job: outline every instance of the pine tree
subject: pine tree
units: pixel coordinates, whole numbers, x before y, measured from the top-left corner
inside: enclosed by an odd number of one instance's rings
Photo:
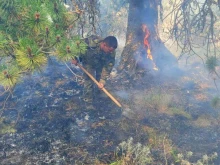
[[[81,12],[71,12],[67,10],[61,0],[8,0],[10,1],[0,0],[0,76],[0,85],[7,89],[15,86],[21,79],[24,74],[31,73],[41,70],[42,66],[47,65],[48,55],[55,55],[60,61],[67,61],[77,56],[86,50],[86,44],[75,34],[70,35],[68,32],[74,29],[76,21],[81,16]]]

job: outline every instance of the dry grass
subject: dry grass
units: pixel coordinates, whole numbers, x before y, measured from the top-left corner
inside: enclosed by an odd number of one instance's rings
[[[55,86],[57,88],[64,85],[66,82],[66,80],[63,80],[61,79],[56,81]]]
[[[200,116],[194,121],[191,123],[197,127],[203,127],[203,128],[212,126],[218,124],[217,120],[211,116],[209,115],[202,115]]]
[[[207,101],[209,99],[207,95],[202,93],[196,93],[198,94],[194,94],[195,99],[199,101]]]
[[[150,90],[137,93],[138,92],[134,92],[132,96],[133,98],[133,108],[137,117],[137,118],[142,119],[146,117],[147,117],[147,112],[159,113],[163,113],[171,116],[178,115],[183,116],[189,119],[191,119],[191,115],[184,110],[184,100],[183,96],[180,95],[182,94],[176,94],[174,90],[174,93],[171,89],[166,89],[168,90],[155,88]]]

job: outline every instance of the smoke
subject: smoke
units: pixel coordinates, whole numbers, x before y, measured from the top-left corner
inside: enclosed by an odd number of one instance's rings
[[[126,91],[122,90],[120,91],[116,91],[115,94],[121,98],[125,100],[128,100],[129,98],[129,93]]]
[[[215,75],[208,73],[203,64],[201,60],[195,56],[190,57],[188,59],[189,55],[184,55],[182,59],[178,59],[181,53],[181,49],[179,49],[176,43],[172,40],[168,40],[167,31],[163,31],[166,27],[170,25],[169,20],[161,23],[158,19],[158,35],[161,40],[161,42],[151,40],[151,52],[154,60],[151,60],[146,57],[147,55],[144,45],[134,53],[134,57],[138,57],[135,59],[138,60],[139,64],[160,81],[183,81],[182,79],[187,76],[192,81],[197,81],[197,82],[210,84],[213,90],[208,90],[215,93],[220,86],[220,79]],[[124,48],[126,40],[127,19],[128,15],[128,6],[124,5],[115,1],[100,0],[101,23],[100,26],[103,32],[102,36],[110,35],[114,35],[118,38],[119,46],[117,50],[116,66],[120,60],[121,54]],[[127,98],[124,90],[117,93],[122,97]],[[141,19],[145,21],[147,15],[143,14]],[[155,65],[159,69],[157,70],[155,69]],[[148,14],[148,19],[151,19],[149,15]],[[167,3],[167,0],[162,2]]]
[[[115,0],[111,1],[107,0],[100,0],[100,25],[101,31],[99,35],[103,37],[105,37],[109,35],[114,35],[118,40],[118,47],[116,50],[116,64],[117,66],[120,60],[121,54],[125,45],[126,39],[127,24],[128,14],[128,4],[123,1],[119,1]]]

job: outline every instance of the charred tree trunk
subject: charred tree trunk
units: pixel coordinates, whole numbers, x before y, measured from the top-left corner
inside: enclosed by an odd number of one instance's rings
[[[152,68],[161,62],[162,54],[161,52],[171,54],[160,41],[157,31],[158,25],[158,6],[159,0],[130,0],[129,4],[128,25],[127,27],[126,42],[124,49],[121,56],[121,60],[118,68],[119,72],[123,71],[127,73],[128,75],[132,77],[141,70],[148,68]],[[147,49],[149,48],[144,45],[144,40],[146,36],[146,33],[142,27],[146,25],[147,26],[149,33],[148,41],[150,46],[150,50],[153,57],[153,61],[147,58]],[[156,66],[159,67],[161,66]]]

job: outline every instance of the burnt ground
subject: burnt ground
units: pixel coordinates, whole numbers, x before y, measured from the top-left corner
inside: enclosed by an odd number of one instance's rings
[[[6,102],[5,109],[2,115],[5,124],[14,126],[17,132],[0,135],[0,161],[2,165],[23,164],[89,164],[109,164],[115,160],[115,154],[116,148],[122,141],[126,141],[129,137],[133,137],[135,141],[144,144],[149,144],[152,148],[152,154],[155,160],[155,164],[164,164],[165,160],[163,154],[165,149],[161,139],[168,140],[167,145],[170,149],[166,151],[167,155],[166,158],[172,160],[172,154],[174,150],[181,153],[185,153],[190,150],[194,153],[191,161],[195,161],[201,158],[205,154],[210,154],[214,152],[220,153],[219,147],[220,145],[219,112],[211,107],[210,100],[213,95],[210,91],[215,91],[217,90],[206,82],[200,82],[193,72],[189,75],[184,72],[179,72],[179,77],[164,76],[157,73],[153,76],[147,73],[143,78],[130,82],[117,76],[111,79],[107,88],[123,105],[122,109],[118,108],[110,99],[102,96],[97,96],[95,105],[98,109],[94,112],[85,112],[83,103],[80,99],[82,92],[82,80],[80,71],[72,68],[77,75],[77,79],[64,65],[54,61],[48,66],[43,73],[25,77],[24,81],[17,85],[13,92],[13,96]],[[169,109],[181,109],[185,112],[174,113]],[[3,95],[0,99],[0,104],[3,105],[4,100],[7,96]],[[220,157],[213,163],[220,164]]]

